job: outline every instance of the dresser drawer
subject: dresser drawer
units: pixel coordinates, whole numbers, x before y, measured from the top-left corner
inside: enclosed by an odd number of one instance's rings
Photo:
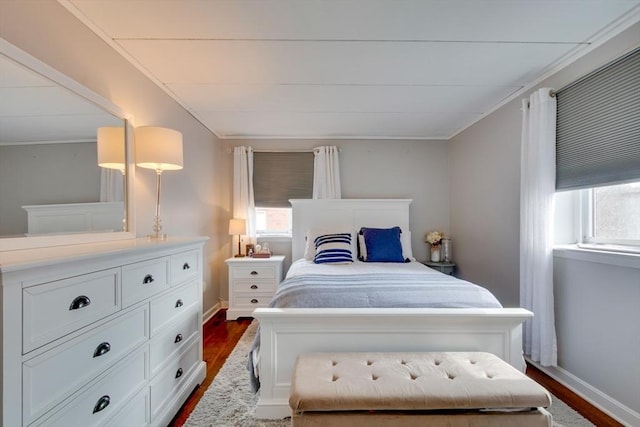
[[[34,425],[45,425],[49,427],[66,427],[70,425],[86,427],[100,425],[104,423],[126,405],[132,395],[140,389],[146,381],[145,369],[147,356],[147,347],[124,359],[102,377],[100,381],[83,391],[68,405],[51,417],[45,416]]]
[[[143,307],[78,337],[60,347],[45,353],[23,364],[23,418],[28,422],[36,418],[51,408],[105,370],[148,339],[147,327],[148,307]]]
[[[119,298],[119,278],[120,270],[116,268],[30,287],[23,289],[23,352],[25,353],[116,312],[120,309]]]
[[[165,257],[125,266],[123,267],[122,278],[123,309],[140,301],[150,297],[169,288],[169,258]]]
[[[154,376],[167,360],[175,353],[183,349],[191,337],[199,331],[199,312],[192,309],[174,323],[168,326],[166,331],[164,331],[152,341],[150,352],[150,362],[151,376]]]
[[[248,308],[252,309],[260,307],[267,307],[273,297],[272,293],[267,294],[255,293],[253,294],[235,294],[233,298],[233,303],[234,307],[243,308]]]
[[[269,292],[274,293],[276,289],[277,285],[276,280],[238,280],[233,283],[234,292],[245,292],[252,293]]]
[[[201,271],[200,260],[201,258],[199,250],[192,250],[176,254],[171,256],[171,286],[175,286],[192,279],[199,277]]]
[[[144,427],[150,425],[149,413],[148,409],[149,405],[149,387],[144,387],[137,395],[130,399],[126,406],[107,423],[105,427]]]
[[[161,328],[166,325],[172,324],[176,318],[186,312],[192,305],[200,303],[200,297],[198,289],[198,282],[194,281],[158,299],[151,301],[151,335],[152,337],[161,332]]]
[[[232,266],[232,274],[234,279],[274,279],[276,276],[276,266],[258,266],[255,265],[251,266]]]
[[[193,344],[186,348],[184,352],[171,361],[151,382],[150,390],[151,402],[151,416],[153,420],[159,411],[163,408],[165,402],[175,397],[175,393],[189,376],[200,360],[200,350],[199,341],[196,340]]]

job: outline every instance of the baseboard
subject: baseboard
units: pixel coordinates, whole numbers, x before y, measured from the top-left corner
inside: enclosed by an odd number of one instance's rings
[[[545,367],[527,358],[527,361],[556,381],[569,389],[600,410],[624,425],[640,425],[640,414],[569,372],[560,367]]]
[[[221,308],[221,305],[222,304],[218,303],[203,313],[203,325],[207,322],[212,319]]]

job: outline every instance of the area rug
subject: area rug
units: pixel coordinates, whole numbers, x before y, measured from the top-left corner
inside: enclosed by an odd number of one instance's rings
[[[257,329],[257,322],[253,321],[245,332],[208,389],[186,422],[185,427],[290,427],[290,419],[280,420],[259,420],[254,417],[254,413],[257,402],[258,395],[251,392],[249,382],[248,374],[246,370],[247,356]],[[552,415],[555,427],[594,426],[592,424],[553,395],[553,403],[549,411]]]

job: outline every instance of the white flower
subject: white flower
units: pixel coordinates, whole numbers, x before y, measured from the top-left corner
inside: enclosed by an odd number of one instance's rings
[[[444,236],[444,233],[437,231],[433,231],[428,233],[425,237],[425,241],[430,244],[433,245],[439,245]]]

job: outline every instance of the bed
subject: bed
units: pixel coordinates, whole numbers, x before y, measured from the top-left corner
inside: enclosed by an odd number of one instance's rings
[[[292,369],[298,354],[310,352],[365,351],[483,351],[495,354],[518,369],[524,370],[525,366],[522,354],[522,323],[534,314],[522,308],[503,308],[491,301],[492,296],[482,295],[487,300],[478,307],[464,305],[425,307],[392,307],[373,303],[374,307],[314,307],[312,303],[298,308],[298,303],[278,302],[282,308],[257,308],[252,315],[259,321],[260,354],[257,367],[260,375],[260,393],[256,409],[256,418],[280,419],[291,414],[288,402]],[[292,268],[287,277],[296,276],[301,267],[306,272],[304,263],[306,242],[305,235],[310,230],[358,230],[362,227],[374,227],[385,228],[398,226],[408,237],[410,199],[334,199],[330,200],[291,200],[293,211]],[[434,281],[455,286],[455,279],[432,270]],[[362,274],[383,275],[379,269],[387,267],[370,264]],[[419,267],[414,263],[407,263],[407,278]],[[360,269],[364,263],[355,263],[348,268]],[[329,288],[328,299],[338,292]],[[336,273],[343,266],[335,266]]]

